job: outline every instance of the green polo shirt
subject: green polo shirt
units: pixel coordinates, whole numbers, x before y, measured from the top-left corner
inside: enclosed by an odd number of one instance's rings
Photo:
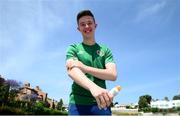
[[[93,45],[86,45],[83,43],[78,43],[80,44],[76,44],[70,45],[67,51],[66,58],[66,60],[71,58],[76,59],[80,61],[84,64],[88,66],[100,69],[105,69],[105,64],[109,62],[114,62],[112,54],[110,50],[106,46],[102,45],[100,45],[96,43]],[[70,94],[70,96],[69,103],[85,105],[88,105],[96,103],[96,101],[95,99],[89,91],[83,88],[74,82],[73,81],[72,87],[72,91]],[[87,77],[88,78],[99,86],[103,88],[106,88],[105,80],[102,80],[95,77],[89,74],[85,74]]]

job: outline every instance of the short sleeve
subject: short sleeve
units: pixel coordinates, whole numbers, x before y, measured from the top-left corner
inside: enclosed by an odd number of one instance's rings
[[[76,55],[77,52],[76,45],[70,45],[67,50],[66,56],[66,60],[73,58],[73,59],[77,59],[77,53]]]
[[[105,64],[110,63],[108,62],[115,63],[113,57],[111,50],[108,48],[106,48],[105,57]]]

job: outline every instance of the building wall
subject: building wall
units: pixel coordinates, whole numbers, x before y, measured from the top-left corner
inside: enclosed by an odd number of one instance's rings
[[[36,89],[30,87],[30,83],[25,83],[23,87],[21,89],[19,94],[18,92],[18,99],[22,100],[22,97],[26,95],[30,95],[34,94],[37,95],[39,100],[46,101],[47,97],[47,93],[46,93],[42,91],[41,90],[38,86],[35,88]]]
[[[171,101],[159,100],[161,101],[157,101],[151,102],[151,107],[154,108],[167,109],[169,109],[175,107],[180,107],[180,100],[169,100]]]

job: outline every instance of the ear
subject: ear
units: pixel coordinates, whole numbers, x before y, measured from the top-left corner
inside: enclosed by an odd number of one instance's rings
[[[79,27],[77,27],[77,30],[80,31]]]
[[[95,24],[95,29],[97,26],[97,24]]]

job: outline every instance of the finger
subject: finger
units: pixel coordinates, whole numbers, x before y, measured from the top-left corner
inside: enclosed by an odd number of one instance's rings
[[[113,101],[113,96],[109,91],[108,94],[107,94],[111,102]]]
[[[98,97],[96,98],[95,98],[99,109],[101,109],[100,101]]]
[[[111,103],[110,98],[108,95],[108,93],[105,93],[104,96],[105,102],[107,107],[110,106]]]
[[[106,103],[104,97],[103,96],[99,96],[100,100],[100,104],[101,108],[105,108],[106,107]]]

